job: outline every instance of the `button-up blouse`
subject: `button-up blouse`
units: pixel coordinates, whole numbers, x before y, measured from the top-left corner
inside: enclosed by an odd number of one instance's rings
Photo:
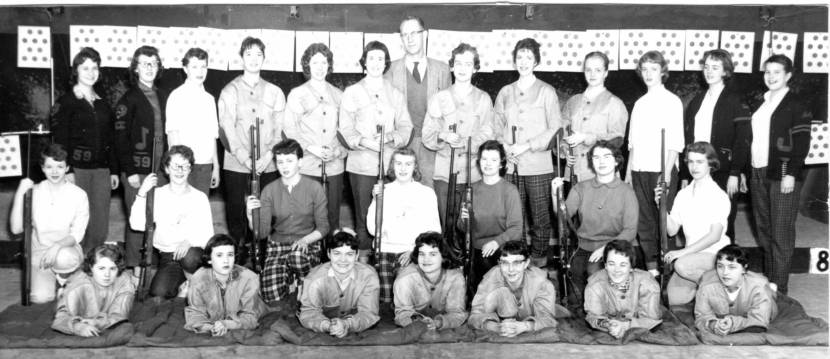
[[[563,117],[566,125],[570,125],[573,132],[588,134],[586,140],[573,148],[573,153],[576,158],[574,169],[579,181],[593,178],[594,174],[588,167],[587,154],[590,148],[599,140],[609,140],[613,138],[625,136],[625,131],[628,121],[628,112],[624,104],[621,100],[606,89],[603,89],[593,100],[589,100],[584,93],[575,95],[568,100],[563,110]]]
[[[393,288],[394,292],[395,323],[401,326],[406,326],[412,323],[412,317],[418,313],[432,317],[432,313],[440,313],[433,317],[442,319],[442,328],[455,328],[464,323],[468,314],[465,309],[466,297],[466,290],[464,277],[460,269],[445,269],[437,284],[430,283],[420,270],[417,265],[413,263],[402,269],[395,280]]]
[[[300,173],[318,177],[322,176],[322,160],[308,151],[307,148],[311,146],[318,146],[327,147],[332,150],[340,149],[341,153],[340,157],[326,163],[326,175],[337,175],[343,173],[347,151],[337,139],[339,109],[342,97],[342,91],[326,82],[326,91],[318,91],[307,81],[306,83],[295,88],[289,93],[283,123],[286,137],[294,139],[304,148],[304,155],[300,162]]]
[[[611,286],[607,272],[604,268],[590,277],[585,290],[585,300],[584,307],[586,314],[586,321],[594,328],[600,329],[599,322],[603,320],[614,319],[622,321],[630,321],[630,327],[651,329],[662,322],[662,308],[660,302],[660,290],[659,285],[650,273],[637,269],[633,269],[630,278],[630,284],[627,291],[623,292]]]

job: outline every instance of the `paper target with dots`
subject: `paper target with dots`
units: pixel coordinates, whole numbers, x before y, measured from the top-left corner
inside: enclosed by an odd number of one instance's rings
[[[231,29],[226,31],[226,36],[227,36],[225,53],[228,61],[228,70],[243,70],[242,60],[239,54],[240,47],[245,38],[248,37],[260,38],[266,45],[266,52],[269,50],[270,44],[265,41],[262,37],[262,29]],[[266,61],[269,59],[266,55]],[[263,70],[265,67],[263,63]],[[293,48],[293,43],[291,45]]]
[[[331,50],[333,54],[333,71],[337,73],[362,73],[362,68],[359,62],[362,53],[363,33],[359,32],[331,32],[330,35]],[[301,54],[306,50],[297,48],[297,51]]]
[[[776,54],[782,54],[794,61],[795,57],[795,51],[798,35],[794,33],[774,32],[764,31],[763,42],[761,43],[762,49],[759,64],[759,70],[763,71],[763,62],[769,57]]]
[[[132,56],[137,47],[136,42],[137,34],[136,27],[116,26],[105,26],[104,33],[101,38],[102,44],[100,49],[97,49],[101,56],[101,67],[127,68],[131,65]]]
[[[685,40],[685,31],[681,30],[652,30],[652,36],[654,40],[654,48],[662,53],[667,62],[670,71],[684,71]]]
[[[739,73],[751,73],[753,70],[753,57],[755,33],[750,32],[721,31],[720,42],[720,48],[729,52],[732,56],[734,68],[734,72]]]
[[[646,52],[652,50],[656,50],[652,30],[639,29],[633,30],[620,30],[620,57],[619,68],[623,70],[631,70],[636,69],[639,58]]]
[[[574,72],[582,72],[584,56],[587,54],[586,47],[587,34],[585,32],[571,31],[552,31],[552,42],[542,43],[542,64],[549,65],[551,71]]]
[[[446,64],[448,64],[452,51],[462,40],[461,32],[433,29],[428,31],[432,35],[428,41],[427,52],[427,57],[437,60]]]
[[[208,68],[214,70],[219,70],[224,71],[228,69],[228,60],[229,56],[228,52],[230,39],[225,29],[212,28],[206,27],[197,27],[197,46],[208,52]]]
[[[182,68],[182,58],[189,49],[195,47],[199,47],[198,42],[199,33],[197,28],[183,27],[168,27],[169,35],[168,48],[170,53],[167,57],[164,64],[165,68]]]
[[[325,31],[297,31],[296,34],[295,62],[294,71],[297,72],[302,72],[301,58],[304,50],[310,45],[314,43],[322,43],[329,46],[329,32]]]
[[[12,136],[4,136],[0,137],[0,177],[7,177],[22,176],[22,167],[19,136],[14,135]]]
[[[827,32],[805,32],[803,40],[803,73],[825,73],[830,72],[830,49],[827,48],[830,46],[830,37]]]
[[[719,39],[719,30],[686,30],[685,37],[685,64],[684,69],[688,71],[699,71],[703,69],[702,57],[705,52],[714,49],[718,49]]]
[[[830,158],[830,142],[827,137],[830,136],[830,129],[827,123],[814,124],[813,123],[811,130],[811,139],[809,152],[805,159],[805,164],[826,164]]]
[[[91,47],[98,51],[99,55],[103,55],[103,44],[102,39],[106,31],[107,26],[70,25],[70,54],[69,59],[73,58],[79,52],[82,47]]]
[[[46,26],[18,26],[17,66],[23,68],[50,68],[51,56],[51,34],[50,27]]]
[[[403,57],[405,52],[401,38],[399,33],[364,33],[363,47],[371,41],[378,41],[387,46],[391,60],[394,61]]]
[[[152,46],[158,49],[162,63],[165,68],[169,68],[168,64],[170,60],[167,58],[172,57],[172,51],[169,45],[170,40],[169,33],[169,29],[165,27],[137,26],[137,32],[136,47],[145,46]]]
[[[587,30],[585,43],[586,49],[586,54],[595,51],[601,51],[609,58],[609,70],[614,71],[619,70],[619,57],[620,51],[619,46],[620,30]]]
[[[512,51],[518,41],[532,36],[532,32],[525,30],[492,30],[492,38],[491,53],[493,58],[492,63],[492,69],[495,71],[509,71],[514,70],[514,66],[512,56]]]
[[[295,32],[287,30],[261,29],[261,40],[266,44],[265,55],[265,60],[261,69],[271,71],[279,71],[290,72],[294,71],[294,53],[290,50],[295,48]]]
[[[479,72],[492,72],[492,67],[491,63],[493,58],[491,47],[492,32],[458,32],[459,38],[459,43],[464,42],[476,48],[477,52],[479,53],[480,67]]]

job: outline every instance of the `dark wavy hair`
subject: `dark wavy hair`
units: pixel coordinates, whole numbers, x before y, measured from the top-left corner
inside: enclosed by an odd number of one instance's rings
[[[716,253],[715,260],[715,266],[718,260],[724,259],[728,261],[733,261],[738,263],[745,268],[747,268],[749,262],[745,250],[739,246],[734,244],[730,244],[722,248]]]
[[[136,71],[138,64],[138,60],[139,56],[143,55],[149,57],[154,57],[157,63],[157,72],[154,81],[158,80],[162,75],[164,69],[162,62],[160,58],[158,49],[156,47],[144,45],[135,50],[132,59],[129,69],[130,77],[130,81],[132,85],[137,85],[139,81],[139,77]]]
[[[74,57],[72,61],[72,67],[71,71],[70,84],[74,85],[78,83],[78,69],[86,60],[90,60],[94,62],[100,69],[101,63],[101,59],[99,53],[94,48],[90,47],[82,47],[79,51]]]
[[[636,73],[641,80],[643,80],[642,71],[642,66],[646,63],[653,63],[661,65],[661,82],[665,83],[669,76],[669,72],[668,63],[665,59],[661,52],[657,51],[648,51],[641,56],[638,61]]]
[[[327,75],[333,73],[333,54],[329,47],[322,43],[315,43],[308,46],[304,52],[301,58],[301,62],[303,74],[307,80],[311,78],[310,71],[310,61],[313,56],[319,53],[325,56],[327,61],[328,65]]]
[[[607,258],[609,253],[612,251],[629,258],[632,267],[635,265],[637,258],[636,250],[630,241],[622,240],[617,239],[610,242],[605,246],[602,259],[604,263]]]
[[[686,148],[685,151],[685,157],[688,162],[689,153],[697,153],[705,155],[708,162],[710,168],[710,172],[715,172],[720,168],[720,164],[718,156],[716,151],[713,146],[709,143],[704,141],[700,141],[689,144]]]
[[[593,172],[596,173],[593,163],[593,154],[597,148],[604,148],[610,150],[616,161],[615,170],[619,170],[624,160],[621,148],[623,141],[623,137],[616,137],[609,140],[598,140],[589,150],[587,154],[587,161],[589,169]]]
[[[386,73],[391,65],[391,60],[389,52],[387,46],[381,42],[377,41],[370,41],[365,47],[359,62],[364,71],[366,70],[366,60],[367,54],[371,51],[375,50],[379,50],[384,53],[385,61],[384,73]]]
[[[783,66],[786,73],[792,73],[794,69],[793,62],[790,58],[785,55],[781,54],[775,54],[766,59],[763,64],[763,68],[766,69],[766,66],[770,63],[777,63]]]
[[[220,234],[216,234],[211,237],[205,245],[202,257],[202,267],[208,267],[212,266],[209,264],[211,257],[212,252],[214,248],[221,246],[232,246],[234,250],[234,254],[237,255],[237,241],[231,236],[227,234],[222,233]]]
[[[524,256],[526,260],[530,259],[530,251],[527,245],[524,241],[520,240],[512,240],[505,242],[501,249],[501,257],[505,257],[511,255],[520,255]]]
[[[47,157],[51,158],[55,161],[60,162],[66,162],[68,154],[63,145],[55,143],[51,143],[41,150],[39,161],[39,165],[42,166],[44,165]]]
[[[331,236],[328,236],[325,241],[326,246],[327,250],[331,251],[333,249],[338,248],[344,246],[349,246],[353,251],[358,251],[359,244],[359,240],[353,235],[345,231],[341,231]]]
[[[452,255],[445,242],[442,234],[433,231],[430,231],[419,234],[415,241],[415,245],[410,254],[410,259],[412,263],[418,264],[419,249],[425,245],[438,248],[442,258],[442,268],[448,269],[456,267],[459,265],[453,259]]]
[[[473,60],[474,68],[477,72],[480,68],[480,59],[479,54],[476,47],[473,46],[466,43],[460,43],[457,47],[452,50],[451,55],[449,61],[449,67],[452,68],[454,67],[455,59],[456,56],[464,53],[469,52],[473,54]]]
[[[420,181],[422,177],[420,170],[420,166],[417,157],[413,149],[407,148],[400,148],[395,150],[390,158],[386,176],[388,180],[392,181],[396,180],[395,169],[394,163],[396,155],[408,156],[412,156],[415,160],[415,164],[412,177],[414,181]]]
[[[497,151],[499,155],[500,160],[499,169],[499,176],[503,177],[506,173],[507,160],[506,153],[504,147],[501,143],[496,140],[487,140],[479,146],[477,158],[476,163],[481,172],[481,159],[484,151]]]
[[[287,139],[280,142],[273,147],[272,152],[274,155],[274,161],[277,155],[284,155],[295,154],[299,160],[303,157],[303,150],[300,144],[296,140],[292,139]]]
[[[540,48],[541,46],[535,39],[531,38],[526,38],[517,42],[512,52],[512,58],[515,64],[518,51],[524,49],[531,51],[534,57],[535,61],[537,65],[541,62]]]
[[[194,155],[192,149],[185,145],[174,145],[164,154],[161,160],[163,167],[168,167],[171,161],[172,155],[180,155],[188,161],[191,166],[194,164]]]
[[[102,244],[87,252],[83,265],[83,271],[88,275],[92,275],[92,269],[99,258],[109,258],[114,263],[115,263],[118,269],[118,276],[122,273],[126,267],[126,264],[123,251],[120,246],[113,244]]]

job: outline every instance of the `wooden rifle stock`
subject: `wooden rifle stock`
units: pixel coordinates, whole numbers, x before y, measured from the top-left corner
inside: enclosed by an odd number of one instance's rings
[[[444,234],[447,245],[448,243],[453,248],[457,248],[455,245],[455,214],[456,210],[455,201],[455,191],[457,183],[457,175],[454,168],[455,148],[450,146],[450,157],[449,172],[447,194],[447,198],[444,222]],[[454,133],[457,133],[457,124],[451,124],[448,129]]]
[[[571,188],[577,184],[578,180],[577,176],[575,172],[575,165],[569,165],[570,171],[570,178]],[[567,125],[569,126],[566,126],[566,132],[568,137],[569,137],[573,134],[571,125]],[[568,147],[567,154],[569,157],[574,155],[573,152],[573,148],[569,146]]]
[[[25,192],[23,199],[23,230],[24,228],[22,253],[23,255],[23,266],[21,282],[22,283],[21,294],[21,302],[23,306],[28,306],[31,304],[30,300],[31,282],[32,254],[31,256],[32,236],[32,232],[33,228],[32,223],[32,189],[30,189]]]
[[[519,168],[518,164],[514,164],[513,183],[517,189],[521,190],[519,187]],[[516,135],[517,127],[515,125],[511,127],[512,137],[512,144],[515,145],[517,144],[517,139]],[[522,222],[522,230],[521,235],[522,233],[521,240],[526,242],[526,234],[525,221],[523,217]]]
[[[255,124],[249,128],[250,140],[251,172],[250,188],[252,197],[260,198],[260,176],[257,170],[257,162],[260,158],[260,120],[256,117]],[[252,209],[252,252],[252,268],[255,272],[259,272],[260,262],[260,247],[259,243],[260,239],[260,208]]]
[[[326,170],[326,162],[321,160],[321,180],[323,192],[328,201],[328,180]],[[326,241],[325,236],[328,234],[323,233],[324,238],[318,242],[322,243],[321,244],[321,249],[324,254],[327,252],[326,246]],[[328,146],[323,146],[323,151],[328,150]],[[331,228],[330,232],[336,229],[335,228]]]
[[[154,188],[146,192],[145,215],[145,223],[144,240],[140,251],[141,255],[141,260],[139,272],[139,285],[138,289],[139,295],[139,299],[143,301],[148,297],[149,291],[147,287],[149,284],[148,271],[152,264],[152,260],[154,236],[156,225],[154,221]],[[151,165],[150,169],[151,173],[156,173],[156,164],[155,160],[156,156],[155,150],[159,139],[154,137],[151,152]]]
[[[571,293],[576,291],[576,287],[573,282],[570,260],[572,256],[570,239],[571,235],[570,230],[568,213],[563,192],[563,188],[559,187],[554,194],[557,204],[556,211],[559,247],[559,257],[561,288],[563,304],[568,305],[568,300]],[[556,163],[557,177],[562,177],[562,173],[560,161],[561,155],[561,131],[555,135],[555,140],[557,155]],[[575,183],[571,182],[572,190]]]
[[[658,226],[659,236],[658,240],[659,247],[658,270],[660,273],[660,285],[662,292],[661,298],[665,305],[668,305],[667,294],[667,285],[671,272],[671,263],[665,263],[664,257],[668,250],[667,220],[668,186],[666,180],[665,151],[665,129],[661,129],[661,139],[660,162],[661,170],[658,185],[662,189],[659,201],[659,213]]]
[[[383,218],[383,204],[384,176],[383,171],[385,136],[385,128],[381,125],[375,125],[379,135],[378,170],[377,184],[379,185],[381,190],[379,195],[376,196],[375,221],[375,239],[374,248],[375,264],[379,266],[380,264],[381,250],[381,242]]]
[[[466,261],[465,265],[467,274],[466,279],[467,284],[468,298],[471,298],[471,294],[476,290],[473,288],[474,266],[474,254],[472,238],[472,223],[474,218],[473,203],[473,198],[471,182],[472,160],[472,146],[471,137],[468,137],[467,142],[466,165],[466,172],[467,170],[465,189],[465,197],[463,206],[467,209],[468,217],[465,223],[465,239]]]

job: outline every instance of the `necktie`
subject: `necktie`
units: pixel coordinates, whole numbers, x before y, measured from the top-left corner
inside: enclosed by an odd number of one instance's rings
[[[419,62],[415,61],[414,63],[413,61],[413,69],[412,74],[414,78],[417,83],[421,83],[421,76],[418,67]]]

